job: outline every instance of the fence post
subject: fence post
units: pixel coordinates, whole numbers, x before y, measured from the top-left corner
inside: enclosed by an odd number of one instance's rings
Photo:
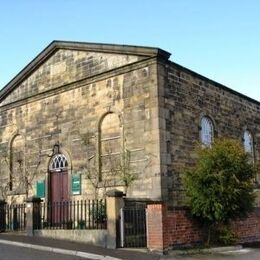
[[[107,212],[107,248],[111,248],[114,249],[120,245],[120,209],[123,208],[124,204],[123,196],[125,195],[124,193],[118,190],[112,190],[107,192],[106,204]]]
[[[6,202],[4,200],[0,200],[0,232],[4,232],[6,227],[6,221],[5,208]]]
[[[159,253],[163,253],[164,249],[164,230],[165,220],[166,210],[164,204],[161,202],[155,202],[155,203],[147,205],[146,212],[147,233],[147,248],[151,251],[157,252]]]
[[[32,198],[28,198],[26,202],[26,227],[27,235],[29,236],[33,236],[34,234],[34,229],[36,229],[40,227],[41,216],[40,215],[40,204],[42,200],[40,198],[34,197],[30,197]]]

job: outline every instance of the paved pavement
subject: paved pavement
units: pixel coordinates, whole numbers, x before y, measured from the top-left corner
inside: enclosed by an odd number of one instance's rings
[[[260,249],[254,248],[242,248],[242,249],[226,251],[214,253],[201,254],[189,255],[166,256],[162,256],[160,260],[173,260],[171,259],[178,260],[259,260],[260,258]]]
[[[223,252],[218,252],[210,254],[184,255],[175,255],[161,256],[149,253],[143,250],[145,252],[140,252],[132,250],[120,249],[113,250],[87,244],[68,241],[36,237],[29,237],[24,234],[4,233],[0,233],[0,260],[26,260],[30,259],[37,260],[49,258],[55,260],[64,260],[68,259],[73,260],[83,259],[112,260],[126,259],[133,260],[168,260],[172,259],[195,260],[231,260],[233,259],[238,260],[260,260],[260,243],[254,245],[248,245],[248,247],[237,250],[230,249]]]
[[[5,233],[0,233],[0,245],[5,242],[7,246],[12,244],[20,247],[21,248],[27,247],[32,244],[33,248],[29,247],[34,250],[38,248],[39,250],[44,251],[52,252],[56,250],[56,252],[64,253],[75,254],[73,255],[84,257],[84,259],[109,259],[117,258],[117,259],[140,260],[159,260],[160,256],[155,254],[138,252],[136,251],[121,249],[114,250],[86,244],[82,243],[72,242],[64,240],[51,239],[47,238],[35,237],[30,237],[23,234]],[[68,259],[73,259],[72,257]],[[0,260],[2,260],[1,256]]]

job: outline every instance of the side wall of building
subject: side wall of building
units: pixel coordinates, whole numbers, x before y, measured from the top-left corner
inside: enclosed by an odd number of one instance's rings
[[[203,116],[207,116],[212,120],[214,127],[214,137],[229,137],[234,138],[243,142],[243,132],[247,129],[252,133],[254,142],[254,155],[255,163],[258,163],[260,159],[260,107],[257,102],[241,95],[178,65],[173,63],[165,64],[161,63],[158,68],[160,77],[159,79],[160,91],[160,119],[162,122],[163,128],[161,132],[161,150],[164,161],[162,162],[164,171],[163,184],[163,194],[165,199],[173,206],[181,206],[185,204],[184,199],[184,193],[182,185],[182,179],[183,173],[187,167],[194,165],[196,158],[195,148],[200,140],[200,121]],[[258,195],[257,205],[260,202]],[[259,194],[259,189],[255,191]]]

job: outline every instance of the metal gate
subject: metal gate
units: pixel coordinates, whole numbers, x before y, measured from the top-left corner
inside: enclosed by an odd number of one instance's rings
[[[145,206],[128,206],[130,207],[125,207],[121,209],[121,223],[120,227],[121,233],[121,247],[146,247],[147,245],[146,230],[146,213]]]

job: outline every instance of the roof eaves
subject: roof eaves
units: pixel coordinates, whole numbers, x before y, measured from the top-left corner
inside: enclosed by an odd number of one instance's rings
[[[170,53],[159,48],[153,47],[142,46],[128,45],[113,44],[99,43],[76,42],[68,41],[59,41],[55,40],[57,41],[52,41],[60,48],[78,50],[85,50],[99,52],[115,53],[120,54],[138,55],[142,56],[146,56],[150,57],[159,55],[165,57],[163,58],[169,59],[171,53]]]

